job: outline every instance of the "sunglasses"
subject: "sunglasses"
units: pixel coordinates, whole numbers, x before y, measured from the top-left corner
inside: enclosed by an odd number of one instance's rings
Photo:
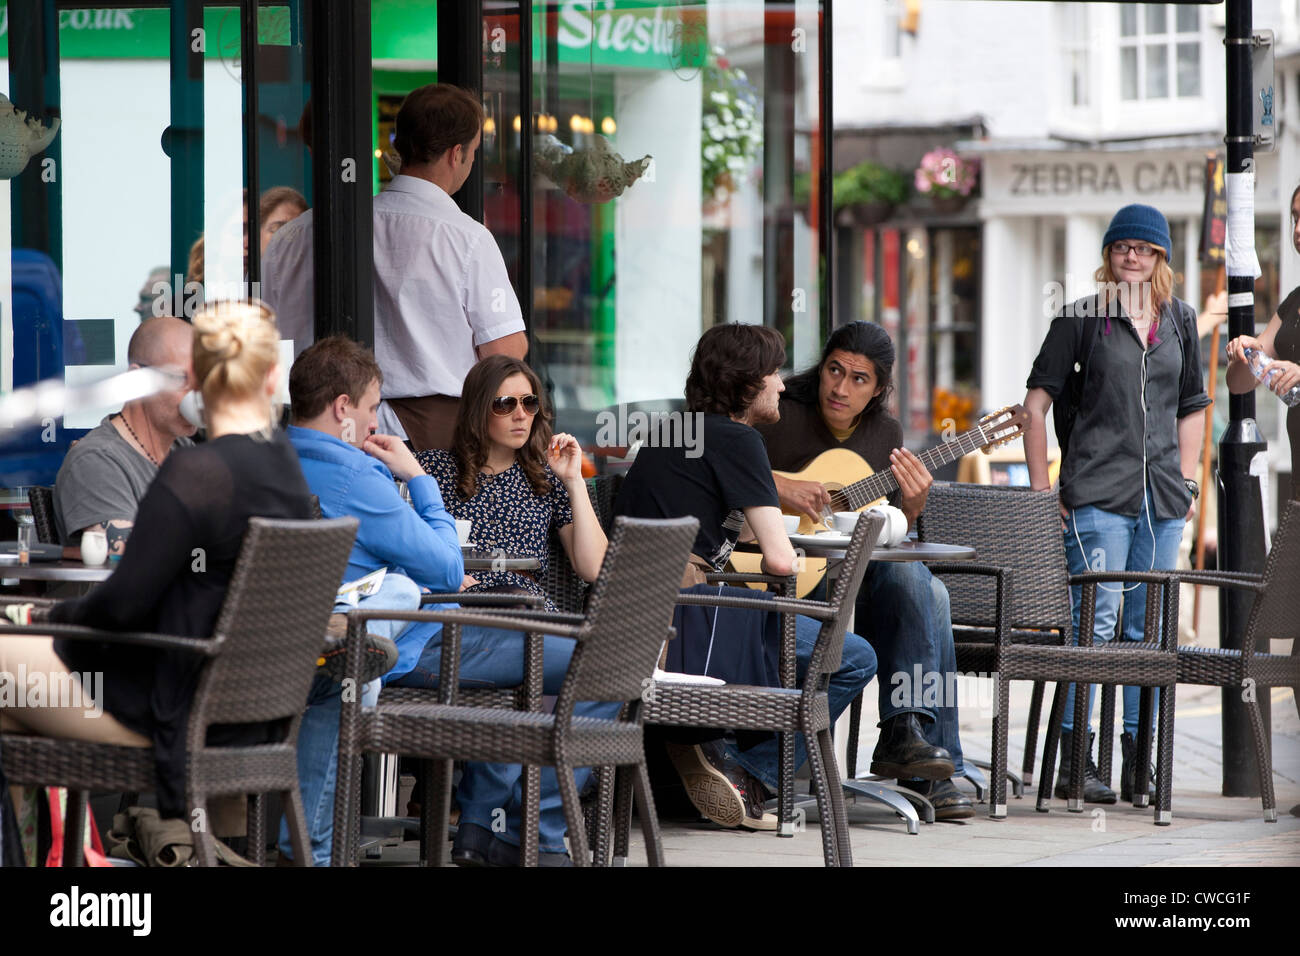
[[[517,405],[522,405],[523,410],[529,415],[536,415],[540,408],[540,400],[536,394],[530,394],[519,397],[513,396],[499,396],[492,399],[491,410],[493,414],[499,417],[505,417],[513,414]]]

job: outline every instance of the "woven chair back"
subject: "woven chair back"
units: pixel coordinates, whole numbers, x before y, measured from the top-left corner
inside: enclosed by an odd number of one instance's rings
[[[841,667],[844,638],[849,617],[853,612],[858,592],[875,543],[886,520],[881,514],[863,514],[856,523],[845,555],[837,570],[837,575],[830,589],[827,602],[834,615],[831,619],[822,622],[819,634],[808,664],[805,688],[824,689],[826,679]]]
[[[53,488],[46,486],[33,486],[28,489],[28,498],[34,521],[37,538],[40,543],[54,544],[59,543],[55,518]]]
[[[931,488],[919,528],[920,540],[975,547],[977,563],[1011,570],[1009,622],[1016,629],[1061,629],[1065,636],[1072,632],[1072,619],[1068,573],[1056,491],[1035,492],[1019,488],[999,488],[969,484],[936,482]],[[994,627],[996,614],[996,595],[987,580],[957,575],[944,579],[950,596],[952,622],[957,626]]]
[[[299,521],[251,517],[244,535],[241,550],[214,632],[214,639],[225,642],[220,655],[206,668],[195,695],[193,717],[203,725],[272,721],[302,713],[339,585],[345,571],[358,523],[355,518]]]
[[[640,519],[621,517],[615,519],[602,569],[592,588],[582,639],[578,642],[560,697],[557,714],[579,701],[628,701],[641,698],[670,627],[680,580],[698,529],[696,518]]]
[[[1255,640],[1259,635],[1275,640],[1292,640],[1292,657],[1300,657],[1300,606],[1296,598],[1296,589],[1300,589],[1300,501],[1289,501],[1283,507],[1278,527],[1273,536],[1264,571],[1262,591],[1256,596],[1248,623],[1245,647],[1256,647]]]

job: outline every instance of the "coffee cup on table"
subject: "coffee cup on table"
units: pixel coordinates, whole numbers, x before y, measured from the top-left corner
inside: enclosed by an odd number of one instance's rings
[[[852,534],[860,514],[854,511],[848,512],[834,512],[834,531],[841,534],[848,535]]]
[[[80,551],[83,564],[90,566],[100,566],[104,564],[108,556],[106,534],[102,531],[87,531],[82,534],[80,546]]]
[[[796,533],[798,529],[801,519],[799,515],[787,515],[783,514],[782,517],[785,531],[787,535]]]
[[[463,547],[469,542],[472,528],[472,521],[465,519],[455,519],[456,530],[457,530],[458,543]]]

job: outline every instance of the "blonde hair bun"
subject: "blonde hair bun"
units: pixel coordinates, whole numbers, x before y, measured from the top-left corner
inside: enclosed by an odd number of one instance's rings
[[[279,335],[273,311],[258,299],[243,301],[222,300],[207,304],[193,316],[193,365],[205,403],[246,399],[258,394],[270,369],[279,358]]]

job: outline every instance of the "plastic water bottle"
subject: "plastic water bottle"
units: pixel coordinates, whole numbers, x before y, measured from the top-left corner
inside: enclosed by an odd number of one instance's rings
[[[1273,364],[1273,360],[1257,349],[1248,347],[1243,350],[1248,366],[1257,380],[1267,385],[1275,370],[1270,368]],[[1287,405],[1293,407],[1300,405],[1300,383],[1279,397]]]

